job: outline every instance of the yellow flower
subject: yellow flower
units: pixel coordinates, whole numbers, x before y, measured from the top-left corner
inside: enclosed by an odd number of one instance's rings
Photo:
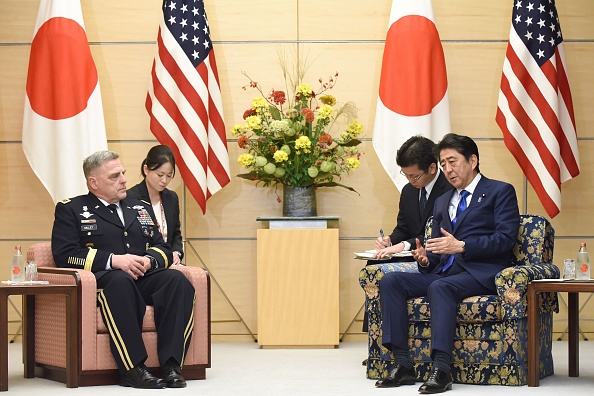
[[[336,104],[336,99],[334,96],[330,95],[324,95],[319,98],[319,99],[323,104],[333,106]]]
[[[300,136],[295,142],[295,147],[297,150],[302,149],[305,153],[309,153],[310,152],[311,142],[307,136]]]
[[[252,165],[255,161],[255,157],[248,153],[243,153],[245,154],[241,154],[238,158],[238,163],[242,166],[246,168],[247,168]]]
[[[297,95],[299,95],[301,97],[308,98],[310,97],[312,93],[312,89],[310,85],[310,84],[305,83],[301,83],[297,88]]]
[[[347,130],[352,138],[356,138],[357,137],[362,133],[363,129],[363,125],[359,120],[355,120],[350,123],[348,128]]]
[[[346,162],[348,167],[351,169],[356,169],[360,166],[360,162],[357,158],[351,157],[352,158],[348,158]]]
[[[242,134],[243,130],[243,126],[240,124],[235,124],[232,129],[231,132],[233,136],[238,136]]]
[[[273,155],[273,159],[278,163],[289,160],[288,159],[288,153],[282,150],[277,150]]]
[[[262,126],[262,120],[260,116],[249,116],[246,120],[246,127],[250,129],[251,130],[260,130]]]
[[[252,100],[251,107],[254,110],[259,113],[261,113],[268,109],[268,104],[266,100],[262,97],[257,97]]]
[[[333,114],[334,110],[333,110],[332,106],[328,105],[329,104],[324,104],[318,109],[318,113],[319,119],[326,119],[330,118]]]

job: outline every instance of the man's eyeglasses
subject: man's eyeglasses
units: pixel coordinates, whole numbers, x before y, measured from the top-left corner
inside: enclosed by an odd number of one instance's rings
[[[424,172],[417,176],[408,175],[400,171],[400,174],[405,177],[410,181],[416,181],[420,179],[426,172],[427,171],[422,171]]]

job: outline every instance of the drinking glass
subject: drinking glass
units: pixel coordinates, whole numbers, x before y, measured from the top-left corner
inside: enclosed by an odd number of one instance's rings
[[[26,267],[25,276],[25,281],[37,281],[38,279],[38,275],[37,266],[35,262],[31,261],[32,262],[27,263]]]

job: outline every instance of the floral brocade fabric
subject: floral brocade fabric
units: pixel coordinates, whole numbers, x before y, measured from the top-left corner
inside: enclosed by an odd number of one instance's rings
[[[452,372],[454,382],[472,384],[526,385],[527,381],[527,283],[536,279],[558,279],[560,274],[559,269],[552,264],[554,243],[554,230],[548,220],[540,216],[522,214],[512,265],[496,275],[497,295],[483,295],[466,298],[459,305],[454,347],[454,360]],[[379,296],[379,284],[384,274],[395,271],[406,272],[418,272],[416,263],[388,263],[369,265],[360,270],[359,282],[366,294],[366,313],[368,317],[368,345],[367,378],[376,379],[385,377],[393,358],[388,350],[382,346],[381,321],[381,304]],[[410,352],[415,364],[419,381],[425,381],[431,368],[430,347],[431,329],[429,323],[431,312],[425,297],[408,300]],[[553,374],[552,345],[553,312],[558,312],[557,293],[542,293],[540,301],[540,378]]]

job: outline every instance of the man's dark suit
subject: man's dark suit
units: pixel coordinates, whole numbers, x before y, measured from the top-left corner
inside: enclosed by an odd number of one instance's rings
[[[154,221],[152,208],[138,200],[126,198],[120,202],[125,224],[94,195],[90,193],[57,203],[55,210],[55,218],[52,233],[52,252],[57,266],[81,269],[92,271],[97,279],[98,303],[103,319],[110,334],[112,353],[122,374],[144,362],[147,354],[142,337],[142,323],[147,305],[153,305],[158,336],[158,351],[160,363],[164,364],[172,356],[181,366],[189,344],[193,322],[192,312],[195,293],[192,285],[181,272],[165,269],[172,263],[172,255],[169,245],[165,243]],[[152,269],[136,280],[123,270],[106,268],[112,254],[117,255],[131,254],[141,256],[151,256],[157,260],[158,268]]]
[[[166,188],[162,191],[161,196],[162,204],[168,231],[166,242],[171,246],[171,250],[184,254],[181,231],[179,200],[177,194],[173,191]],[[145,179],[142,182],[127,190],[128,197],[138,199],[150,205],[150,199]]]
[[[433,209],[434,204],[438,197],[449,191],[453,188],[444,175],[442,171],[440,171],[429,196],[424,211],[421,216],[419,203],[420,191],[409,183],[404,186],[401,193],[399,204],[399,210],[397,218],[397,224],[390,236],[391,243],[394,245],[407,240],[411,245],[411,249],[416,248],[416,243],[415,239],[418,237],[422,244],[424,240],[424,230],[425,224]],[[396,258],[385,260],[368,260],[366,265],[394,262],[412,261],[410,257],[396,257]],[[362,328],[364,332],[368,332],[368,318],[365,314]]]
[[[441,171],[436,181],[427,200],[424,212],[421,215],[419,204],[419,189],[413,187],[410,183],[406,184],[402,190],[399,203],[399,212],[397,218],[397,224],[390,236],[391,243],[394,245],[402,241],[407,241],[411,244],[411,248],[414,249],[416,245],[415,238],[419,238],[422,244],[424,238],[423,233],[424,227],[428,217],[431,215],[435,201],[440,196],[453,188]]]
[[[458,194],[457,189],[442,196],[436,201],[433,211],[435,221],[432,233],[433,238],[442,236],[440,227],[451,233],[457,240],[465,242],[465,253],[455,255],[454,264],[445,274],[441,272],[450,255],[437,255],[427,252],[429,262],[426,267],[419,266],[420,274],[394,272],[386,274],[380,283],[380,292],[382,304],[382,318],[383,344],[389,349],[408,350],[408,317],[406,299],[427,295],[431,311],[431,351],[438,350],[451,354],[453,347],[457,303],[465,297],[481,294],[491,294],[495,292],[494,278],[497,273],[511,264],[512,248],[516,240],[519,226],[519,214],[516,194],[514,188],[510,184],[489,179],[482,176],[472,196],[468,208],[459,215],[455,226],[453,226],[448,213],[448,206],[453,194]]]

